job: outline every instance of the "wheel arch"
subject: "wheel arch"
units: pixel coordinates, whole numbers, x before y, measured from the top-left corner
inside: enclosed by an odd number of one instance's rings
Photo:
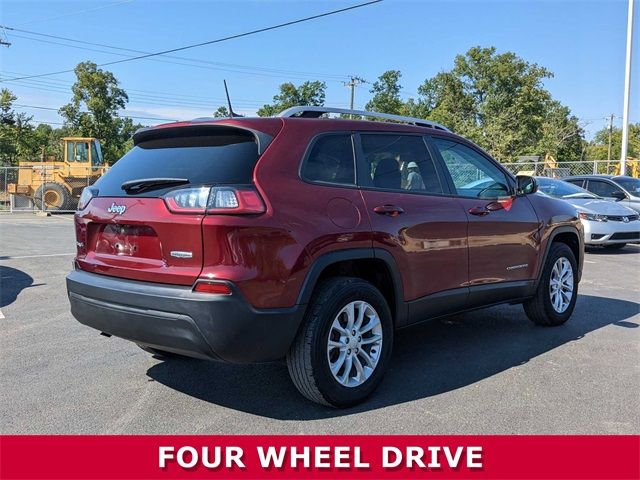
[[[584,240],[577,228],[566,225],[557,227],[549,234],[549,238],[546,244],[544,254],[538,270],[538,273],[535,284],[536,288],[542,276],[549,252],[553,243],[564,243],[571,249],[575,257],[578,268],[578,280],[580,280],[582,273],[582,268],[584,256]]]
[[[309,303],[316,287],[323,279],[335,276],[350,276],[360,278],[371,283],[379,289],[389,304],[395,327],[405,326],[407,315],[402,283],[402,279],[395,261],[390,253],[383,249],[371,248],[359,248],[334,251],[319,256],[310,267],[300,292],[297,303],[305,305]]]

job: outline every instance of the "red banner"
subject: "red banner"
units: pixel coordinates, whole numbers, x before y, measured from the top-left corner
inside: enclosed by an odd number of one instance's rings
[[[192,478],[363,478],[367,477],[380,478],[499,478],[522,479],[545,478],[588,479],[640,479],[640,436],[9,436],[0,436],[0,479],[23,479],[46,478],[57,479]]]

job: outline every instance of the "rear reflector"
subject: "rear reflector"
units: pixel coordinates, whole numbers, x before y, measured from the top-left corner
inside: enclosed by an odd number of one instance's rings
[[[232,293],[231,289],[227,284],[220,282],[205,282],[201,281],[196,284],[193,290],[194,292],[203,293],[222,295],[231,295]]]

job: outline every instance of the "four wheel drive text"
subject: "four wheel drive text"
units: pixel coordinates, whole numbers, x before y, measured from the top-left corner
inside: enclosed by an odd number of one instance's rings
[[[280,446],[256,447],[256,454],[262,468],[272,468],[281,469],[287,466],[294,469],[329,468],[359,469],[370,470],[371,464],[364,456],[359,446],[319,446],[312,447]],[[446,446],[410,446],[403,449],[393,446],[382,446],[380,453],[380,465],[384,468],[395,468],[399,467],[440,470],[444,468],[457,469],[464,465],[469,469],[482,469],[483,446],[459,446],[455,448]],[[209,469],[218,469],[223,467],[227,469],[237,468],[242,469],[246,468],[244,460],[247,454],[241,447],[233,446],[222,447],[218,446],[196,448],[191,446],[160,446],[158,450],[158,468],[165,469],[173,463],[184,469],[190,469],[200,466]]]

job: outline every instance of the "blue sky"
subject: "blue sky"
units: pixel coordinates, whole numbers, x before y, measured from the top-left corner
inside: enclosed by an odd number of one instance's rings
[[[371,82],[386,69],[402,70],[403,97],[412,96],[425,79],[451,66],[455,55],[473,46],[495,46],[500,51],[509,51],[548,68],[556,75],[545,86],[583,121],[590,135],[606,124],[604,118],[613,112],[620,126],[622,113],[627,0],[575,1],[419,1],[387,0],[382,3],[274,31],[181,52],[176,56],[213,62],[197,63],[196,67],[158,61],[141,60],[108,66],[131,96],[126,114],[171,119],[184,119],[210,115],[223,101],[222,78],[228,81],[236,111],[250,114],[274,96],[280,83],[290,80],[297,83],[318,78],[327,82],[327,105],[347,106],[350,92],[342,83],[348,75],[357,75]],[[157,51],[209,40],[359,3],[363,0],[341,1],[155,1],[135,0],[55,1],[3,0],[0,7],[1,24],[26,30],[144,51]],[[0,71],[3,79],[16,74],[37,74],[72,68],[81,61],[109,62],[123,56],[69,47],[71,43],[20,32],[5,32],[11,48],[0,47]],[[58,108],[69,100],[74,76],[70,73],[23,81],[19,84],[1,83],[18,95],[18,104]],[[640,121],[640,5],[636,6],[631,112],[632,121]],[[61,122],[55,111],[21,107],[38,121]],[[356,107],[363,107],[370,96],[368,84],[356,89]],[[35,38],[64,44],[45,43]],[[190,63],[172,58],[171,62]]]

